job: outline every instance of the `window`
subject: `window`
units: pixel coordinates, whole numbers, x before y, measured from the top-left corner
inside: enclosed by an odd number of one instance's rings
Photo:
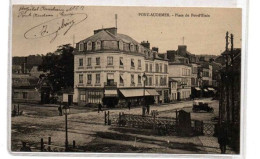
[[[162,72],[162,64],[160,64],[160,72]]]
[[[81,43],[79,45],[79,51],[83,51],[84,49],[84,45],[85,44]]]
[[[85,101],[86,100],[86,96],[84,95],[80,95],[80,101]]]
[[[97,40],[99,41],[96,41],[96,45],[95,48],[96,46],[95,50],[100,50],[101,48],[101,41]]]
[[[134,45],[132,44],[130,44],[130,51],[133,52],[135,51]]]
[[[91,84],[92,79],[92,75],[90,74],[88,74],[87,77],[87,84]]]
[[[79,83],[82,84],[83,82],[83,74],[79,74]]]
[[[150,64],[150,72],[152,72],[153,68],[152,64]]]
[[[148,64],[146,64],[146,68],[145,69],[147,73],[148,71]]]
[[[91,58],[88,58],[87,61],[87,66],[91,66]]]
[[[164,66],[164,73],[167,73],[168,72],[168,68],[166,63]]]
[[[134,75],[132,73],[131,78],[131,84],[135,84],[134,81]]]
[[[156,86],[158,86],[158,76],[154,77],[156,78]]]
[[[134,59],[131,59],[131,67],[135,67],[134,63]]]
[[[120,57],[120,66],[123,66],[123,57]]]
[[[142,79],[140,74],[139,76],[138,74],[138,84],[141,84],[141,79]]]
[[[124,46],[122,45],[124,45],[122,41],[120,39],[119,44],[119,49],[122,50],[124,49]]]
[[[159,64],[156,64],[156,72],[159,72]]]
[[[96,74],[96,84],[100,84],[100,74]]]
[[[138,67],[141,68],[141,60],[138,60]]]
[[[123,85],[124,83],[123,74],[120,74],[120,84]]]
[[[107,65],[113,65],[113,57],[107,57]]]
[[[88,51],[92,50],[92,43],[93,42],[89,41],[87,43],[87,49]]]
[[[96,65],[100,65],[100,57],[97,57],[96,60]]]
[[[79,66],[83,66],[83,59],[81,57],[79,60]]]
[[[23,99],[27,99],[28,93],[27,92],[23,92]]]
[[[149,77],[149,86],[152,86],[152,77]]]

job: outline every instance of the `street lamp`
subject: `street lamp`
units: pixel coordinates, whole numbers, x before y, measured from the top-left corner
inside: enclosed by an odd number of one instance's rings
[[[65,115],[65,152],[68,152],[68,127],[67,124],[68,126],[67,121],[67,115],[68,115],[70,111],[70,107],[67,105],[66,104],[63,108],[63,111]]]
[[[143,97],[144,95],[143,101],[144,103],[142,109],[142,114],[144,117],[145,113],[145,103],[146,105],[145,96],[145,86],[147,78],[146,74],[144,73],[142,77],[144,85],[143,92]]]

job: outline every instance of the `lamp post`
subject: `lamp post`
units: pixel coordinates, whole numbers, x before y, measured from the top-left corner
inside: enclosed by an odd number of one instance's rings
[[[147,77],[145,73],[144,73],[142,77],[144,85],[143,92],[143,97],[144,95],[143,101],[144,103],[142,109],[142,114],[144,117],[145,113],[145,103],[146,105],[145,96],[145,88]]]
[[[69,106],[67,105],[66,104],[63,108],[63,111],[65,115],[65,152],[68,152],[68,127],[67,124],[68,126],[67,119],[67,115],[69,114],[70,110]]]

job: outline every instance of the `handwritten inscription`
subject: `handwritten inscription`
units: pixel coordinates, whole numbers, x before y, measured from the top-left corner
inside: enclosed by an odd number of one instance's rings
[[[27,39],[36,39],[45,37],[50,36],[52,37],[50,42],[52,43],[59,35],[66,35],[71,28],[76,25],[82,22],[88,18],[87,14],[81,13],[72,13],[67,15],[66,15],[56,18],[50,20],[37,25],[29,29],[24,33],[24,37]]]

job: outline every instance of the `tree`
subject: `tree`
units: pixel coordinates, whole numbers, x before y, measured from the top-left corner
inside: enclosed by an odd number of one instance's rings
[[[73,87],[74,81],[74,71],[73,73],[74,66],[74,61],[73,48],[70,44],[66,44],[64,45],[58,46],[58,49],[53,53],[48,53],[44,56],[42,56],[43,61],[42,62],[38,69],[46,73],[45,79],[49,81],[48,82],[51,86],[51,94],[53,95],[59,92],[62,88],[66,88]]]

